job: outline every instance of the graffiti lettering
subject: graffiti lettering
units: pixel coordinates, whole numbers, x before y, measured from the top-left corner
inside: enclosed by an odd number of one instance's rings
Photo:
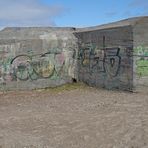
[[[137,59],[136,62],[137,69],[136,70],[138,75],[141,76],[148,76],[148,47],[138,46],[138,47],[134,49],[136,54]]]
[[[13,60],[12,58],[11,65],[12,69],[13,67],[13,73],[17,79],[24,81],[29,80],[27,79],[35,80],[39,78],[44,78],[44,79],[49,78],[53,75],[55,71],[58,75],[60,71],[61,70],[65,63],[64,64],[65,59],[62,60],[64,61],[59,61],[62,63],[57,63],[59,68],[58,69],[56,64],[55,66],[55,62],[57,55],[59,58],[59,56],[63,54],[64,53],[60,53],[55,55],[50,53],[46,53],[46,54],[31,56],[33,57],[26,55],[22,55],[16,56]]]
[[[73,65],[75,61],[74,60],[76,54],[74,49],[72,49],[68,51],[60,51],[58,52],[54,50],[54,51],[47,52],[42,54],[32,54],[34,53],[28,54],[30,53],[26,54],[18,55],[12,58],[7,57],[6,59],[2,58],[3,59],[0,58],[0,84],[4,84],[4,82],[11,81],[18,81],[16,80],[22,81],[42,79],[60,79],[63,75],[64,77],[69,76],[69,75],[74,65]],[[4,56],[0,56],[1,57],[3,57]]]
[[[106,48],[101,50],[97,49],[98,50],[93,50],[92,48],[86,47],[88,48],[81,49],[79,52],[79,57],[80,63],[83,67],[87,67],[87,65],[90,69],[90,73],[91,72],[95,69],[99,70],[99,72],[103,72],[107,74],[109,76],[114,77],[118,75],[118,73],[120,66],[121,57],[119,56],[120,48]]]

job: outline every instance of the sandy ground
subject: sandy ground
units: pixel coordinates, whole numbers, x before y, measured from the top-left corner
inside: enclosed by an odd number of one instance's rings
[[[78,87],[75,89],[67,90],[59,92],[52,92],[52,90],[29,91],[13,92],[0,92],[0,148],[148,148],[148,91],[141,93],[132,93],[124,92],[110,91],[88,87]]]

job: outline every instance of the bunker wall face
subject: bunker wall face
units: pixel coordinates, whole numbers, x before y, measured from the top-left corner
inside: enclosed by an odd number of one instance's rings
[[[130,92],[133,88],[133,58],[132,54],[133,50],[133,34],[132,27],[130,26],[126,26],[124,27],[120,27],[101,30],[88,31],[84,32],[80,32],[76,33],[76,35],[79,40],[78,64],[78,76],[79,80],[84,82],[92,86],[103,87],[103,88],[112,89],[130,90]]]
[[[71,31],[54,31],[46,32],[46,31],[36,36],[30,36],[24,33],[20,36],[9,37],[8,35],[5,36],[0,34],[0,90],[12,90],[19,89],[17,90],[31,89],[44,88],[49,87],[53,87],[73,81],[72,78],[76,78],[76,66],[77,44],[77,40],[74,36]]]
[[[143,88],[144,87],[148,87],[148,18],[143,20],[142,20],[137,23],[134,27],[133,31],[134,41],[134,84],[135,88],[137,91],[141,91]]]

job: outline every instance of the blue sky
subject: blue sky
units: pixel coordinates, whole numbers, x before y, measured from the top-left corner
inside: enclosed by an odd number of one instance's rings
[[[93,26],[111,22],[120,20],[131,17],[142,16],[147,16],[148,14],[148,0],[0,0],[0,28],[3,28],[9,26],[62,26],[60,27],[67,26],[80,27]]]

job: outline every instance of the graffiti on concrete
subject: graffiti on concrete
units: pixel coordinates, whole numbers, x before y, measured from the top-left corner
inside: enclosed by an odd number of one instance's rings
[[[74,62],[75,54],[76,54],[74,48],[73,50],[65,51],[57,50],[52,50],[48,52],[41,54],[33,54],[31,51],[31,54],[23,54],[15,56],[8,56],[8,53],[5,59],[3,55],[1,56],[0,54],[0,80],[1,84],[3,84],[8,81],[22,81],[42,79],[57,79],[62,77],[63,76],[68,76],[71,70],[74,66]]]
[[[117,76],[119,71],[120,67],[121,58],[119,54],[120,50],[121,49],[117,47],[113,48],[97,49],[97,47],[95,46],[88,46],[79,50],[79,55],[80,65],[83,67],[89,67],[90,73],[91,73],[96,69],[100,72],[106,73],[108,76],[113,77]]]
[[[0,49],[0,84],[5,84],[5,80],[7,79],[7,81],[11,81],[10,68],[11,57],[10,54],[8,46],[4,45],[6,46],[4,46],[1,48]]]
[[[141,76],[148,76],[148,47],[138,46],[139,47],[135,48],[136,55],[137,57],[136,64],[137,70],[136,70],[138,75]]]
[[[38,79],[39,78],[50,78],[53,74],[55,70],[55,64],[51,58],[50,56],[50,60],[48,54],[44,54],[38,57],[34,56],[31,57],[27,55],[22,55],[16,56],[13,60],[12,58],[11,65],[12,69],[13,67],[13,72],[14,76],[20,80],[25,80],[25,81],[29,79],[34,80]],[[63,67],[64,63],[64,58],[62,62],[63,63],[60,63]]]
[[[118,75],[119,70],[121,61],[121,57],[119,56],[120,48],[109,48],[107,49],[106,47],[105,52],[105,54],[103,62],[104,63],[105,71],[107,74],[113,77]]]

